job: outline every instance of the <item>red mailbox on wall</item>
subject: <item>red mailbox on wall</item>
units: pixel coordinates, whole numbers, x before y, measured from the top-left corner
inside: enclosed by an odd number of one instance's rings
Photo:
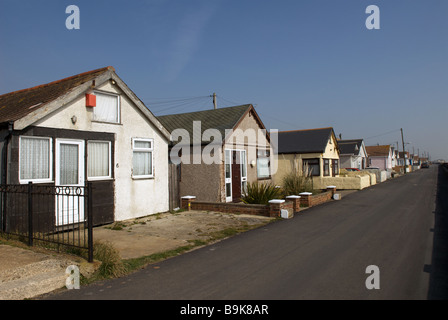
[[[95,107],[96,105],[96,96],[93,94],[86,94],[86,107]]]

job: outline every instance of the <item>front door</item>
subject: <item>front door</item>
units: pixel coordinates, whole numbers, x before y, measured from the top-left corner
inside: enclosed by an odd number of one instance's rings
[[[56,174],[55,178],[56,186],[59,187],[56,197],[56,225],[63,225],[72,224],[84,221],[84,196],[83,198],[85,177],[84,176],[84,140],[56,139],[56,154],[55,165]]]
[[[241,191],[241,160],[240,151],[233,151],[232,154],[232,196],[233,194],[232,201],[234,202],[238,202],[241,200],[241,196],[242,192]]]
[[[229,150],[225,150],[225,180],[226,202],[240,202],[242,194],[246,193],[247,183],[247,177],[246,150],[231,150],[227,149]]]

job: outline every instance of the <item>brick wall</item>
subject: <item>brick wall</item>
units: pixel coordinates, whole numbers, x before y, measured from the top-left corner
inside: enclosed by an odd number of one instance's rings
[[[214,211],[218,212],[229,213],[246,214],[253,215],[270,216],[270,206],[268,205],[251,204],[229,203],[208,202],[196,201],[192,201],[190,204],[190,209],[193,210]],[[181,207],[186,208],[186,205]]]
[[[331,191],[327,191],[316,195],[311,196],[310,206],[314,206],[330,201],[332,198],[332,193]]]
[[[295,213],[300,211],[300,204],[310,207],[318,205],[330,201],[336,189],[332,189],[316,195],[309,195],[297,197],[292,199],[290,198],[286,200],[272,200],[269,205],[235,203],[215,202],[196,201],[196,197],[190,196],[182,197],[181,202],[181,207],[184,209],[191,210],[212,211],[217,212],[243,214],[256,215],[271,217],[281,217],[281,210],[288,210],[288,217],[292,217]]]
[[[300,196],[301,196],[300,203],[303,206],[310,207],[318,205],[327,202],[331,200],[335,192],[335,188],[334,190],[322,192],[322,193],[314,195],[308,195],[305,193],[301,193]]]

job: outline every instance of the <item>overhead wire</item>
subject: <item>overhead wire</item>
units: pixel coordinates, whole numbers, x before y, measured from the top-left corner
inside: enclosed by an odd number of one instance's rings
[[[195,104],[197,104],[204,100],[210,98],[207,96],[199,96],[197,97],[188,98],[182,99],[175,99],[159,102],[161,101],[154,101],[152,102],[148,101],[146,102],[153,111],[157,113],[163,112],[171,110],[176,110],[176,108],[178,112],[180,107],[191,106]],[[182,110],[186,109],[185,107],[179,110]]]
[[[370,137],[366,138],[363,139],[366,140],[371,139],[382,136],[396,132],[400,131],[400,129],[397,129],[384,133]]]

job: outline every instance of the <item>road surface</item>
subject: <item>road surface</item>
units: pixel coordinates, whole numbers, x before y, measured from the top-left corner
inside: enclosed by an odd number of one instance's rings
[[[367,299],[422,299],[446,297],[446,287],[436,284],[446,280],[446,269],[433,266],[444,260],[444,256],[434,255],[437,261],[433,261],[433,239],[443,240],[442,236],[435,237],[434,231],[441,228],[434,226],[436,205],[438,166],[432,166],[345,196],[341,201],[335,201],[305,210],[291,219],[276,222],[148,267],[127,277],[99,283],[49,296],[48,299],[113,299],[226,300]],[[368,289],[365,282],[369,277],[368,283],[379,285],[379,289]],[[366,273],[368,266],[376,266],[378,272]],[[440,184],[446,189],[446,177]]]

